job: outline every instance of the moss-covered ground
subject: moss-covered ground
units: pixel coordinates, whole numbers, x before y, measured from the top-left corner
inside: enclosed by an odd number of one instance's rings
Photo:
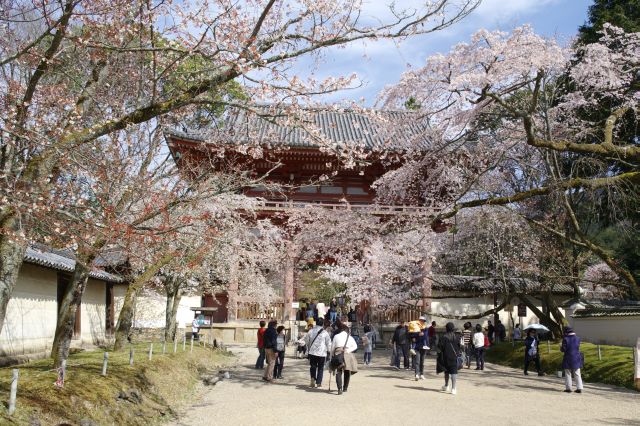
[[[9,417],[7,410],[12,372],[10,368],[0,368],[0,424],[78,424],[83,420],[90,420],[97,424],[138,425],[156,424],[175,417],[176,411],[192,398],[202,373],[217,371],[218,367],[231,363],[234,357],[228,352],[195,346],[191,354],[188,345],[184,353],[180,344],[177,353],[154,353],[152,360],[148,360],[149,343],[134,344],[134,366],[129,365],[129,347],[119,352],[109,352],[108,372],[104,378],[101,374],[104,350],[77,352],[68,358],[66,379],[63,389],[53,386],[58,374],[51,370],[51,359],[40,360],[17,366],[19,373],[16,413]],[[161,345],[156,344],[154,352],[161,352]]]
[[[582,371],[582,377],[584,381],[614,385],[634,389],[634,363],[633,348],[607,345],[601,345],[601,360],[598,356],[597,345],[589,343],[581,343],[581,350],[585,356],[585,365]],[[486,361],[516,368],[523,368],[524,360],[524,345],[521,341],[512,346],[512,342],[505,342],[493,346],[488,350],[485,357]],[[540,344],[541,367],[548,374],[556,374],[557,370],[561,369],[563,354],[560,350],[560,341],[548,343],[543,340]],[[534,369],[532,363],[529,369]]]

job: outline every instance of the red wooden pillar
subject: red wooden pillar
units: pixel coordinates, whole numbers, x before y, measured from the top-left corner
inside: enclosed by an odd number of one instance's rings
[[[295,320],[295,311],[292,307],[295,279],[296,253],[296,245],[290,241],[287,244],[286,251],[284,272],[283,295],[283,321]]]
[[[237,320],[238,302],[238,262],[236,258],[233,258],[231,266],[230,275],[230,279],[227,291],[227,322],[232,322]]]
[[[432,291],[432,263],[430,258],[427,258],[422,261],[421,265],[422,273],[422,311],[425,313],[431,313]]]

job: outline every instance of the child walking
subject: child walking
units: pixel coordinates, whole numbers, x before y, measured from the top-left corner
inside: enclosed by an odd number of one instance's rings
[[[374,333],[369,325],[365,325],[364,330],[365,333],[362,340],[363,344],[364,354],[364,365],[370,365],[372,356],[373,341],[374,337]]]

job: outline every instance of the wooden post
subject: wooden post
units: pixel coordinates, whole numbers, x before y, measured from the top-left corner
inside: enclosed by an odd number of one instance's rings
[[[176,353],[177,351],[177,336],[174,336],[174,340],[173,353]]]
[[[148,359],[149,361],[152,360],[153,350],[153,343],[151,343],[149,349],[148,355]]]
[[[186,346],[186,331],[183,335],[183,345],[182,343],[183,352],[185,352]]]
[[[193,344],[194,340],[193,335],[192,333],[190,344],[190,351],[192,354],[193,350]]]
[[[598,356],[598,360],[600,361],[602,360],[601,347],[598,343],[597,348]]]
[[[636,389],[640,391],[640,338],[637,339],[636,347],[634,348],[635,368],[635,375],[634,373],[635,383]]]
[[[134,351],[133,347],[130,347],[129,362],[130,366],[133,366],[134,364]]]
[[[102,371],[102,376],[106,376],[107,375],[108,357],[108,352],[104,352],[103,362]]]
[[[165,354],[166,352],[166,341],[167,340],[163,341],[162,352],[162,354]]]
[[[551,341],[547,340],[547,346],[548,352],[550,355],[551,351],[551,347],[550,342]]]
[[[8,412],[9,416],[14,414],[16,406],[17,388],[18,381],[19,371],[18,369],[12,369],[12,377],[10,390],[10,394]]]

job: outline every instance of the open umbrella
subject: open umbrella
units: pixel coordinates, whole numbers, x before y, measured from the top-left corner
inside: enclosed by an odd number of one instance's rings
[[[532,324],[528,326],[523,330],[526,331],[531,329],[535,330],[540,333],[546,333],[551,331],[545,326],[541,324]]]

